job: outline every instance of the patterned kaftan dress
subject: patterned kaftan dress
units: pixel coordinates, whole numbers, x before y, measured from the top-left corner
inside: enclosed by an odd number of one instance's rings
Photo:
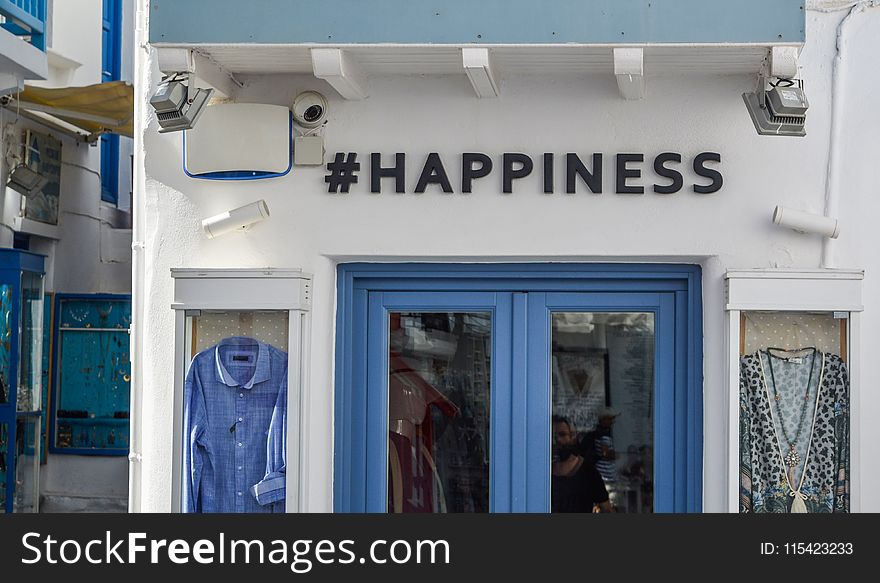
[[[849,512],[849,386],[846,365],[839,356],[814,350],[801,357],[783,358],[776,355],[775,348],[744,356],[741,360],[740,387],[740,512],[783,513],[790,512],[798,486],[808,513]],[[783,463],[783,457],[791,446],[789,439],[793,441],[801,461],[792,469]]]

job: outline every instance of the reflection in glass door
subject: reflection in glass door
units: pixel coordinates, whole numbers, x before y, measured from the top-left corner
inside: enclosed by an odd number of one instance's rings
[[[653,512],[653,491],[655,327],[654,314],[649,312],[566,312],[551,313],[552,443],[551,480],[551,512],[591,512],[596,511]]]
[[[404,513],[489,512],[489,436],[490,426],[491,314],[478,312],[390,312],[389,317],[388,397],[388,512]]]
[[[701,443],[699,270],[678,266],[623,267],[567,266],[406,266],[361,264],[340,270],[340,309],[338,323],[334,505],[339,512],[532,512],[612,510],[623,513],[700,511],[701,505]]]

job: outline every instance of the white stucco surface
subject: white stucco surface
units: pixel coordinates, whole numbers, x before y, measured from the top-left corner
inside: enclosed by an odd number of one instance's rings
[[[326,133],[327,162],[337,152],[358,152],[361,178],[348,194],[327,194],[323,167],[296,167],[285,177],[248,183],[188,179],[181,169],[181,134],[160,134],[151,110],[140,119],[144,158],[144,312],[139,333],[144,342],[142,471],[139,486],[143,511],[166,511],[170,508],[173,324],[171,267],[299,267],[314,274],[309,400],[307,495],[309,511],[332,511],[335,273],[338,261],[663,261],[699,263],[703,268],[704,354],[704,511],[727,510],[727,407],[725,397],[725,325],[723,273],[731,267],[820,267],[821,239],[775,227],[770,219],[775,204],[823,213],[829,137],[831,75],[837,25],[846,12],[808,13],[808,41],[799,60],[810,103],[806,139],[757,136],[740,97],[754,86],[754,77],[705,74],[649,77],[644,101],[621,100],[613,75],[582,77],[521,77],[505,71],[499,99],[477,100],[465,75],[370,78],[368,100],[346,103],[328,85],[310,76],[257,76],[248,78],[240,100],[289,106],[300,91],[317,89],[331,101]],[[877,133],[880,128],[880,79],[874,73],[880,28],[880,9],[862,13],[849,31],[844,92],[834,98],[844,100],[840,204],[841,236],[834,249],[837,267],[865,269],[865,308],[861,341],[862,377],[855,381],[861,397],[861,451],[852,461],[861,467],[862,491],[880,489],[880,467],[869,446],[880,438],[880,426],[869,421],[880,416],[879,374],[870,355],[880,349],[879,239],[873,221],[880,211]],[[249,231],[209,240],[201,233],[200,219],[263,198],[273,215]],[[605,193],[593,195],[581,184],[577,195],[564,194],[564,153],[604,153]],[[393,194],[393,180],[384,180],[383,194],[369,194],[369,153],[382,152],[387,165],[395,152],[407,152],[407,194]],[[690,160],[703,150],[721,153],[724,187],[710,196],[692,193]],[[684,189],[670,196],[651,193],[653,156],[669,151],[683,154]],[[645,153],[640,184],[648,186],[644,195],[614,195],[614,153]],[[411,194],[428,152],[441,154],[456,193],[444,195],[435,185],[422,195]],[[501,153],[520,152],[532,155],[536,168],[530,177],[515,182],[513,194],[501,194]],[[496,163],[491,176],[475,181],[472,194],[460,194],[460,153],[484,152]],[[556,152],[556,195],[543,195],[540,155]],[[864,496],[861,511],[880,511],[880,499]],[[153,87],[159,78],[154,62],[141,82]]]

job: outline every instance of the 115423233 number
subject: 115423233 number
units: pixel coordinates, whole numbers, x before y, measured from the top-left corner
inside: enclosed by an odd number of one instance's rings
[[[849,542],[788,542],[780,544],[776,544],[768,542],[761,543],[761,555],[786,555],[790,556],[805,555],[854,555],[854,550],[853,543]]]

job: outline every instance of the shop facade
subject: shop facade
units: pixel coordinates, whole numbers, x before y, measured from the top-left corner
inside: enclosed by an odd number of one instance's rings
[[[738,512],[741,504],[743,444],[740,358],[767,348],[815,350],[781,356],[776,368],[844,361],[847,373],[845,409],[847,444],[839,444],[847,511],[878,511],[868,492],[880,485],[880,466],[871,452],[880,406],[870,355],[880,344],[874,287],[877,202],[876,135],[880,119],[868,96],[880,89],[870,70],[880,28],[880,10],[841,3],[808,3],[773,24],[790,27],[795,37],[729,46],[682,37],[681,43],[565,43],[412,41],[389,47],[351,33],[351,43],[267,39],[261,47],[225,35],[221,19],[197,33],[182,33],[159,13],[170,4],[139,2],[139,33],[149,49],[137,51],[134,314],[130,511],[185,511],[191,468],[193,357],[213,349],[220,364],[226,338],[256,337],[252,345],[235,344],[229,357],[258,363],[263,344],[286,352],[286,511],[325,512],[441,511],[550,512],[555,414],[584,437],[606,417],[614,418],[615,463],[598,469],[619,511]],[[161,133],[149,100],[180,50],[211,56],[214,90],[235,92],[207,108],[253,103],[290,108],[301,93],[314,90],[326,98],[326,123],[313,131],[282,120],[280,136],[321,137],[324,154],[319,164],[301,163],[283,147],[271,177],[197,176],[194,133],[212,123],[206,112],[191,131]],[[741,99],[774,48],[796,48],[797,77],[805,80],[809,105],[805,138],[758,136]],[[817,410],[799,407],[777,437],[782,456],[798,449],[801,464],[820,420],[819,376],[810,375],[805,388]],[[793,231],[771,221],[775,206],[831,216],[841,227],[837,239]],[[270,211],[245,230],[207,237],[201,220],[261,200]],[[615,73],[614,48],[642,49],[644,73]],[[217,157],[250,159],[246,124],[237,138],[216,146]],[[462,48],[487,48],[491,67],[462,67]],[[320,68],[319,48],[341,65],[334,75]],[[256,471],[269,493],[279,466]],[[783,496],[799,491],[796,466]],[[265,407],[266,434],[274,435],[274,413]],[[254,479],[228,492],[233,504]],[[234,418],[222,436],[243,435]],[[213,171],[263,171],[226,165]],[[249,388],[243,377],[224,386]]]

